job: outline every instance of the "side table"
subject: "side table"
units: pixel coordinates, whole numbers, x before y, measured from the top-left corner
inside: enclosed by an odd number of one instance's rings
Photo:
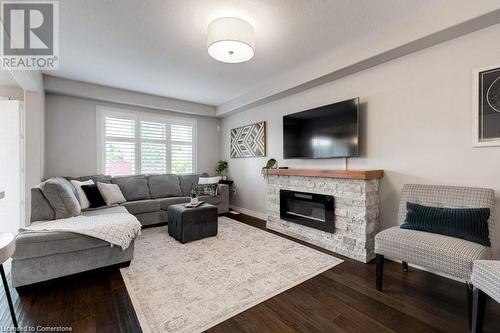
[[[5,233],[0,233],[0,273],[5,291],[12,319],[13,324],[17,332],[18,325],[15,313],[7,280],[4,269],[3,264],[6,261],[11,257],[15,250],[15,243],[14,241],[15,237],[13,233],[3,232]]]

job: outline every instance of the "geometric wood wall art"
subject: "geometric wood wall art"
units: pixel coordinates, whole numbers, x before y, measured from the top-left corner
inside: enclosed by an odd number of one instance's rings
[[[266,121],[261,122],[232,129],[230,135],[231,135],[230,158],[262,157],[266,156]]]

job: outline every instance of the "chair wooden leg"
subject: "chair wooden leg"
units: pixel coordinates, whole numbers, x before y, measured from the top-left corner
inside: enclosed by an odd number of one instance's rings
[[[402,261],[402,271],[404,272],[408,272],[408,263],[404,261]]]
[[[473,287],[472,283],[468,282],[466,282],[467,302],[467,314],[468,324],[469,332],[472,328],[472,315],[473,295]]]
[[[380,291],[381,292],[382,291],[383,277],[384,255],[376,254],[376,290]]]
[[[473,293],[472,325],[472,333],[478,333],[482,332],[482,329],[486,304],[488,296],[478,288],[474,288]]]

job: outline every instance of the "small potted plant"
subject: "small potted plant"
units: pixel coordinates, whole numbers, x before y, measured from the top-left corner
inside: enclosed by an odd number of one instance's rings
[[[226,171],[228,166],[228,162],[224,160],[219,160],[216,165],[215,172],[216,170],[216,174],[224,180],[226,180],[225,171]]]
[[[190,194],[191,196],[191,202],[190,200],[191,205],[197,205],[198,203],[198,193],[196,191],[192,190]]]
[[[267,161],[266,166],[263,167],[261,171],[264,178],[265,178],[268,176],[269,170],[274,169],[276,169],[278,166],[277,160],[273,158],[272,158]]]

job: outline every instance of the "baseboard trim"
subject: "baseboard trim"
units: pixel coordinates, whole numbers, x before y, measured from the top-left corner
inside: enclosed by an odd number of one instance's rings
[[[264,213],[259,212],[251,210],[245,208],[232,205],[230,205],[230,208],[241,213],[257,218],[264,220],[267,220],[267,215]]]

